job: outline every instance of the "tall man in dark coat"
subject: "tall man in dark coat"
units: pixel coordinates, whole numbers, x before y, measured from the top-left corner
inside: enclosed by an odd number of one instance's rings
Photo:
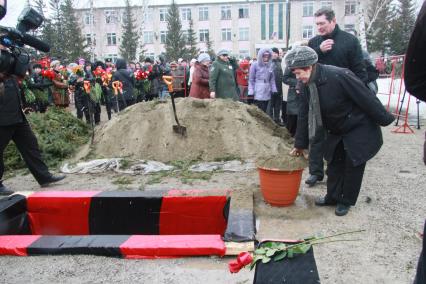
[[[318,63],[336,66],[349,69],[359,78],[364,82],[367,83],[368,78],[363,59],[362,50],[358,39],[353,35],[340,29],[336,22],[334,11],[328,8],[322,8],[315,13],[315,21],[318,31],[318,35],[311,39],[308,44],[318,54]],[[309,166],[310,176],[305,182],[312,186],[318,181],[322,180],[324,176],[323,150],[325,137],[326,133],[320,127],[313,138],[310,145]]]
[[[421,9],[408,45],[405,62],[405,84],[408,92],[421,100],[426,102],[426,52],[425,54],[426,46],[426,0]],[[426,283],[426,242],[425,238],[426,234],[426,222],[425,220],[423,235],[423,248],[418,263],[416,276],[414,282],[416,284]],[[426,140],[425,140],[424,146],[423,159],[426,166]],[[426,139],[426,132],[425,134],[425,139]]]
[[[301,90],[300,110],[294,148],[292,154],[299,155],[303,154],[303,149],[308,148],[310,138],[316,133],[316,129],[320,127],[327,131],[327,137],[324,145],[325,155],[328,165],[327,194],[323,197],[317,198],[315,204],[319,206],[333,206],[337,204],[335,212],[336,216],[342,216],[348,213],[350,206],[355,205],[360,190],[365,167],[368,160],[374,157],[381,147],[383,141],[380,126],[390,125],[395,117],[388,113],[380,102],[371,92],[365,84],[349,69],[326,65],[317,64],[317,55],[313,49],[302,45],[290,51],[285,58],[286,64],[302,83]]]
[[[66,176],[55,176],[50,173],[46,164],[42,161],[40,152],[36,138],[25,116],[22,111],[22,94],[16,78],[8,74],[0,73],[0,195],[8,195],[14,193],[3,185],[2,180],[4,169],[3,152],[11,140],[14,142],[30,171],[37,181],[42,187],[46,187],[51,183],[62,180]]]

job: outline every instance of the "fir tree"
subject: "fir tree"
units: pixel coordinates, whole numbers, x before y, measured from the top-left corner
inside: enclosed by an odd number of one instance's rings
[[[390,4],[391,0],[373,0],[370,4],[368,12],[368,25],[366,29],[366,34],[367,38],[368,48],[370,52],[378,51],[383,55],[388,52],[389,38],[390,30],[389,23],[391,19],[391,14]]]
[[[169,8],[168,13],[166,18],[168,31],[165,44],[166,56],[169,60],[177,60],[180,58],[186,57],[187,51],[185,41],[183,35],[182,29],[182,25],[180,21],[179,11],[177,6],[174,0]]]
[[[210,36],[209,34],[207,35],[206,44],[207,52],[211,58],[215,58],[216,56],[216,55],[213,48],[213,44],[211,40],[210,41]]]
[[[187,40],[186,42],[188,47],[188,54],[189,58],[196,58],[199,52],[199,48],[197,48],[196,35],[196,34],[193,28],[193,20],[191,19],[189,23],[189,26]]]
[[[42,40],[50,45],[50,50],[49,55],[52,57],[61,59],[65,57],[64,49],[62,45],[64,44],[63,27],[63,22],[61,21],[62,15],[60,1],[54,0],[50,0],[49,5],[52,16],[50,19],[46,19],[44,25],[41,36]]]
[[[121,43],[119,50],[120,50],[120,55],[127,61],[136,60],[136,52],[138,45],[138,41],[139,37],[136,26],[135,21],[133,17],[132,10],[129,0],[125,0],[125,13],[123,18],[123,22],[122,29],[123,33]]]
[[[390,23],[391,31],[389,35],[390,50],[392,55],[400,55],[405,53],[407,48],[408,43],[415,23],[416,18],[415,11],[415,4],[413,0],[398,0],[398,4],[395,6],[394,13],[394,17]]]
[[[80,57],[89,58],[89,55],[87,51],[88,46],[85,39],[83,38],[80,26],[77,20],[73,6],[73,0],[64,0],[61,6],[62,22],[62,29],[63,33],[61,38],[62,42],[61,48],[64,50],[64,60],[68,62],[73,61]]]

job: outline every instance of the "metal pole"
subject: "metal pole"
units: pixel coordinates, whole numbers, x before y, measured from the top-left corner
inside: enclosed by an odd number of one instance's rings
[[[290,27],[291,23],[290,16],[291,4],[289,0],[286,0],[286,34],[286,47],[287,51],[289,47],[290,31]]]

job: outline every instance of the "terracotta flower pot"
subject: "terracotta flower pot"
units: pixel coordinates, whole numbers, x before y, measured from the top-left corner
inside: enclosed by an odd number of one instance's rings
[[[274,206],[288,206],[294,203],[299,191],[303,169],[290,171],[260,167],[258,167],[259,174],[260,178],[260,186],[263,197],[266,202]]]

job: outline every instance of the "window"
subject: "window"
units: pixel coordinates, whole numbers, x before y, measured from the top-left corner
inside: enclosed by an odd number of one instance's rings
[[[120,22],[119,14],[114,10],[105,10],[104,15],[105,13],[105,23],[110,24],[115,24]]]
[[[269,3],[269,31],[270,39],[273,39],[274,37],[274,5],[272,2],[270,5]]]
[[[304,1],[303,4],[303,17],[312,17],[313,15],[313,2],[311,1]]]
[[[207,42],[209,38],[209,30],[207,29],[200,29],[199,32],[199,38],[200,42]]]
[[[208,7],[199,7],[199,21],[207,21],[209,18]]]
[[[344,30],[348,32],[353,31],[355,31],[355,25],[353,24],[345,24],[344,26]]]
[[[355,15],[356,13],[356,1],[351,1],[353,0],[349,1],[347,0],[345,3],[345,16]]]
[[[144,53],[145,57],[145,58],[149,58],[154,59],[155,58],[155,54],[153,53]]]
[[[229,6],[221,6],[221,20],[231,20],[231,6],[227,5]]]
[[[146,10],[144,14],[144,21],[149,23],[153,21],[153,9],[151,8],[145,8]]]
[[[311,25],[307,26],[303,26],[303,39],[309,39],[313,37],[313,26],[309,26]]]
[[[261,40],[266,40],[266,4],[261,4]]]
[[[116,45],[117,43],[116,37],[116,33],[107,33],[107,45],[111,46],[112,45]]]
[[[152,44],[154,41],[154,36],[153,31],[145,31],[143,34],[143,38],[144,44]]]
[[[283,30],[284,32],[284,3],[279,3],[278,6],[278,39],[281,40],[285,37],[282,36],[284,35]]]
[[[320,6],[320,8],[328,8],[332,9],[333,3],[333,1],[321,1]]]
[[[116,54],[108,54],[105,56],[105,60],[107,60],[107,59],[112,61],[114,64],[118,58],[118,55]]]
[[[160,43],[164,44],[166,43],[167,35],[167,31],[160,31]]]
[[[239,28],[239,40],[242,41],[248,41],[249,39],[249,28],[247,27],[243,28]]]
[[[90,33],[88,34],[86,34],[85,37],[87,43],[90,47],[92,44],[92,38],[93,40],[93,45],[96,46],[96,36],[95,34],[91,35]]]
[[[226,28],[221,30],[222,38],[221,36],[222,41],[231,41],[231,30],[230,28]]]
[[[183,30],[182,33],[182,37],[185,42],[187,42],[188,38],[189,32],[188,30]]]
[[[249,18],[249,9],[248,5],[243,5],[239,7],[238,12],[238,16],[240,19],[245,18]]]
[[[161,22],[165,22],[167,18],[167,14],[168,12],[166,8],[160,8],[159,11],[160,16],[160,20]]]
[[[187,21],[191,20],[191,9],[189,8],[181,8],[181,20],[183,21]]]
[[[93,23],[94,23],[93,20],[93,14],[92,16],[90,12],[85,12],[84,15],[84,23],[85,25],[89,25]]]

